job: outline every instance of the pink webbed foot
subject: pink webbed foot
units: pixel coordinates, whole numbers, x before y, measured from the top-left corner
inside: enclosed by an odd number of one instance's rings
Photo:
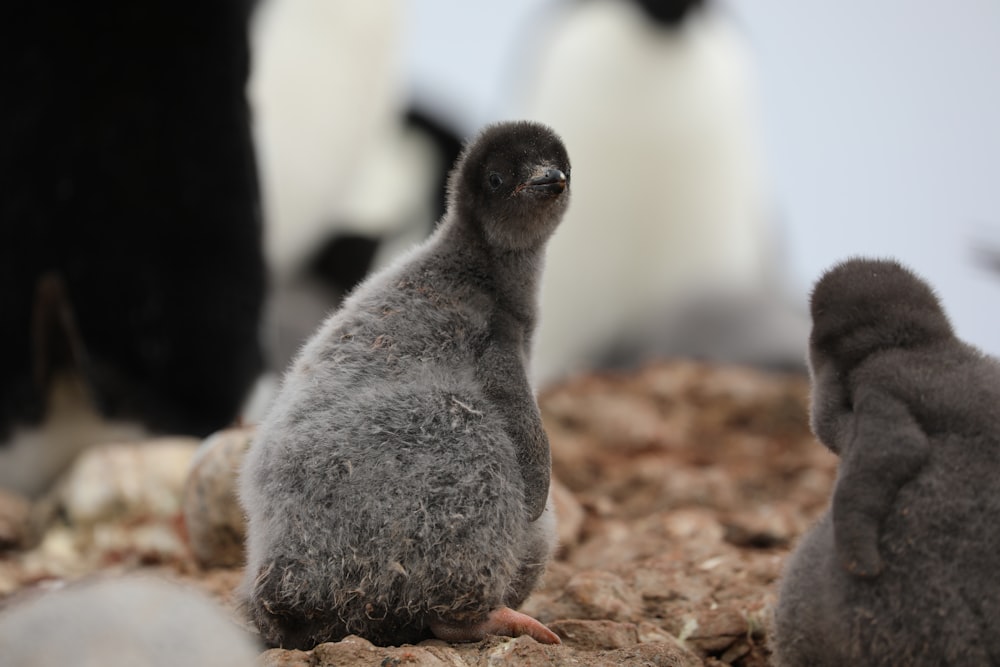
[[[457,625],[439,621],[430,622],[430,629],[437,638],[451,643],[480,641],[488,635],[495,635],[513,637],[528,635],[540,643],[547,644],[561,644],[559,637],[536,619],[506,607],[501,607],[490,613],[484,621],[473,625]]]

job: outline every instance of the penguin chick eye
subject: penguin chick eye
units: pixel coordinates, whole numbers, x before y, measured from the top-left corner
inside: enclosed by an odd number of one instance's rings
[[[503,179],[499,173],[495,172],[490,172],[488,177],[488,181],[490,186],[493,190],[497,190],[503,183]]]

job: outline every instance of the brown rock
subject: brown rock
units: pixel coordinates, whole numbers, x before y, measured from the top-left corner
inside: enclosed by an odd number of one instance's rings
[[[579,540],[583,525],[585,513],[581,505],[570,491],[563,484],[553,477],[550,484],[550,491],[557,520],[558,553],[565,553],[575,547]]]
[[[679,601],[700,603],[711,595],[712,589],[707,583],[686,573],[683,568],[683,562],[667,560],[665,561],[648,561],[632,570],[631,582],[644,601],[647,610],[670,614],[671,605]]]
[[[360,637],[351,635],[338,642],[330,642],[319,644],[311,650],[312,658],[311,664],[319,666],[331,666],[349,664],[371,664],[372,660],[377,660],[376,655],[380,650],[370,642]]]
[[[515,638],[497,637],[491,638],[477,645],[470,645],[466,650],[459,648],[459,653],[467,664],[486,667],[487,666],[501,665],[513,667],[528,667],[546,665],[564,665],[573,664],[568,658],[566,647],[559,645],[542,645],[526,635]]]
[[[702,662],[695,654],[672,642],[657,643],[651,642],[600,654],[595,661],[583,663],[590,665],[605,667],[628,665],[634,667],[701,667]]]
[[[240,428],[221,431],[209,437],[199,448],[192,463],[183,491],[182,505],[186,530],[191,549],[201,565],[205,567],[230,567],[243,564],[244,555],[245,518],[237,496],[238,473],[255,431],[251,428]]]
[[[719,659],[723,664],[732,664],[736,661],[748,655],[752,651],[752,646],[746,638],[740,638],[723,652]]]
[[[577,569],[562,561],[555,560],[549,562],[546,567],[545,571],[536,590],[544,590],[561,591],[576,573]]]
[[[748,637],[750,628],[746,617],[737,610],[729,608],[708,610],[699,614],[692,630],[688,633],[684,640],[693,647],[708,654],[719,654],[730,647],[742,638]]]
[[[18,494],[0,489],[0,552],[9,549],[21,547],[26,542],[28,531],[28,523],[30,512],[30,503],[26,498]]]
[[[256,662],[257,667],[311,667],[312,663],[311,658],[311,652],[296,650],[285,650],[276,648],[265,651],[261,653]]]
[[[592,570],[580,572],[569,581],[559,601],[568,607],[562,617],[588,619],[627,621],[637,620],[640,616],[641,598],[635,591],[631,589],[621,577],[610,572]]]
[[[570,555],[571,562],[578,567],[588,569],[596,569],[604,567],[611,563],[633,561],[650,556],[648,541],[644,535],[637,534],[629,522],[620,519],[590,520],[586,527],[587,538]]]
[[[697,541],[706,542],[714,546],[722,541],[724,536],[724,529],[719,523],[716,512],[700,508],[685,508],[672,511],[658,516],[664,531],[676,543],[687,545]]]
[[[366,640],[356,636],[347,636],[342,641],[320,644],[313,649],[311,666],[320,667],[340,667],[344,665],[376,665],[380,667],[398,667],[404,665],[408,667],[448,667],[456,663],[438,656],[441,647],[430,646],[377,647]]]
[[[792,537],[802,531],[802,527],[796,525],[789,510],[782,506],[764,504],[748,510],[732,513],[722,518],[726,541],[737,546],[763,549],[789,545]]]
[[[551,622],[548,627],[559,636],[567,644],[577,648],[590,649],[614,649],[633,646],[639,643],[638,627],[631,623],[622,623],[605,620],[582,620],[575,619]]]

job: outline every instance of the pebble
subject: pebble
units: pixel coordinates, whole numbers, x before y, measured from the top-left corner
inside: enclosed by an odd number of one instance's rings
[[[717,654],[729,648],[741,638],[749,636],[750,627],[746,617],[738,611],[730,608],[718,608],[720,609],[702,611],[696,618],[696,622],[684,639],[691,646],[703,652]]]
[[[262,654],[257,664],[261,667],[338,667],[346,665],[389,667],[398,667],[402,665],[409,667],[448,667],[463,666],[467,664],[456,657],[446,643],[435,644],[427,643],[417,646],[405,645],[401,647],[378,647],[364,639],[356,636],[349,636],[340,641],[320,644],[310,651],[284,651],[275,648]]]
[[[589,620],[572,619],[552,622],[547,626],[566,643],[578,648],[591,649],[615,649],[633,646],[639,643],[639,635],[637,626],[632,623],[625,623],[603,620]]]
[[[550,483],[550,492],[557,519],[557,541],[559,553],[565,553],[571,550],[578,544],[584,524],[585,511],[574,495],[558,480],[553,477]]]
[[[254,428],[233,428],[212,435],[201,444],[191,464],[183,491],[182,504],[185,527],[192,552],[203,567],[232,567],[242,565],[244,558],[245,518],[238,500],[238,473],[254,433]]]
[[[663,643],[647,643],[628,648],[620,649],[595,656],[596,660],[578,663],[597,667],[618,667],[624,665],[639,667],[701,667],[703,663],[699,657],[691,652],[671,642]]]
[[[572,577],[564,590],[560,600],[567,608],[561,618],[570,618],[627,621],[638,620],[641,615],[641,597],[619,576],[608,571],[585,570]]]
[[[179,562],[188,558],[188,549],[180,530],[180,493],[198,442],[191,438],[161,438],[137,443],[116,443],[91,447],[82,453],[49,493],[35,502],[30,513],[30,531],[39,542],[19,557],[24,579],[78,576],[110,564]]]
[[[180,512],[179,498],[190,462],[197,448],[198,440],[190,438],[164,438],[140,443],[102,445],[90,448],[80,455],[65,477],[59,482],[54,492],[61,511],[71,525],[84,526],[115,521],[172,517]]]
[[[11,549],[23,547],[27,539],[30,504],[26,498],[16,493],[0,489],[0,552]]]
[[[266,651],[261,654],[255,664],[259,667],[311,667],[313,664],[311,660],[311,651],[289,650],[275,648]]]
[[[794,509],[781,504],[777,505],[762,505],[748,510],[732,513],[722,518],[726,541],[737,546],[764,549],[788,546],[793,538],[802,532],[803,527],[795,523],[793,519]]]

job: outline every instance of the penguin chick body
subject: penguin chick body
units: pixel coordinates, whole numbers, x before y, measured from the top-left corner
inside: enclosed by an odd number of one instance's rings
[[[381,645],[417,641],[432,634],[451,641],[474,640],[490,634],[528,634],[553,644],[559,639],[538,622],[510,610],[525,599],[539,577],[554,545],[554,519],[547,503],[550,468],[548,443],[528,378],[527,363],[536,316],[536,296],[544,244],[559,223],[568,203],[569,158],[559,138],[544,125],[520,122],[492,125],[467,145],[449,179],[449,209],[431,237],[395,263],[364,281],[308,342],[288,372],[271,411],[260,426],[241,473],[241,497],[248,515],[248,559],[244,587],[249,612],[269,644],[304,649],[354,633]]]
[[[776,611],[773,647],[780,666],[1000,664],[1000,534],[996,521],[1000,506],[994,487],[1000,466],[1000,362],[957,339],[932,288],[896,262],[854,259],[832,268],[816,285],[811,300],[810,370],[812,377],[812,427],[818,439],[841,457],[830,509],[802,540],[786,566]]]

